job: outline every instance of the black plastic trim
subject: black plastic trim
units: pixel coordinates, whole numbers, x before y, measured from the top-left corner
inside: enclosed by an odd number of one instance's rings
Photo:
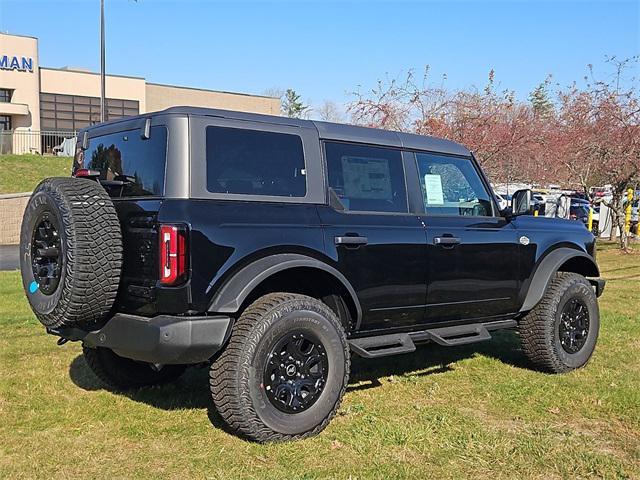
[[[76,341],[81,340],[85,346],[109,348],[122,357],[155,364],[193,364],[208,361],[225,343],[230,335],[233,322],[231,318],[226,316],[211,316],[191,317],[162,315],[150,318],[125,314],[115,314],[100,330],[85,332],[76,328],[63,328],[50,330],[48,332],[69,340]]]
[[[434,342],[443,346],[454,346],[470,344],[491,339],[490,331],[513,328],[517,327],[517,321],[512,319],[498,321],[466,324],[444,327],[438,327],[415,332],[377,335],[348,340],[350,347],[353,352],[363,358],[376,358],[405,353],[410,353],[416,350],[415,343]]]
[[[597,297],[601,296],[605,288],[606,282],[606,280],[601,278],[590,278],[588,280],[594,288]]]
[[[310,267],[329,273],[339,281],[349,293],[357,311],[356,330],[360,326],[362,315],[361,307],[355,291],[344,275],[326,263],[308,256],[297,254],[277,254],[261,258],[244,267],[236,273],[220,288],[209,306],[208,311],[223,313],[234,313],[238,312],[242,304],[252,291],[256,287],[267,278],[279,272],[289,269],[300,267]]]
[[[542,298],[547,287],[553,276],[566,261],[572,258],[579,257],[585,258],[591,262],[596,273],[600,272],[597,265],[591,256],[582,251],[566,247],[562,247],[552,251],[542,259],[536,269],[527,291],[527,293],[522,306],[519,312],[525,312],[531,310]]]

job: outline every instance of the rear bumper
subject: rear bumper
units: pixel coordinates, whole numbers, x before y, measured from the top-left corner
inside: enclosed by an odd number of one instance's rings
[[[224,345],[231,332],[232,319],[226,316],[182,317],[162,315],[151,318],[125,314],[115,314],[102,328],[96,331],[86,332],[73,328],[65,328],[50,330],[51,333],[70,340],[81,340],[85,346],[109,348],[122,357],[156,364],[193,364],[207,361]]]
[[[597,297],[601,296],[604,290],[606,282],[607,281],[601,278],[590,278],[589,281],[594,288]]]

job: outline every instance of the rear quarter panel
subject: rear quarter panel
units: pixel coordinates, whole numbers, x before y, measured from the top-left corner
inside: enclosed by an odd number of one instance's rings
[[[190,288],[192,309],[199,312],[206,311],[220,285],[235,272],[252,261],[263,256],[280,253],[299,253],[326,260],[324,253],[323,234],[315,205],[309,204],[287,204],[215,200],[165,200],[158,216],[159,223],[187,223],[190,227],[190,261],[191,271]]]

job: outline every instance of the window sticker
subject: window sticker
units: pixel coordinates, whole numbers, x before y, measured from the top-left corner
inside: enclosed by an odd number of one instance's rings
[[[436,174],[424,174],[424,180],[426,195],[426,200],[427,204],[434,205],[444,205],[444,200],[441,176]]]
[[[354,199],[369,199],[390,200],[393,198],[391,181],[388,160],[384,159],[371,158],[348,156],[341,157],[343,173],[344,185],[344,196]]]

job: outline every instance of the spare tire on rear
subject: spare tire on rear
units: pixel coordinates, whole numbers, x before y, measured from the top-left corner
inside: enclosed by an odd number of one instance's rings
[[[30,305],[39,321],[48,328],[67,326],[88,328],[101,322],[110,310],[117,295],[122,263],[122,240],[119,220],[113,203],[103,187],[93,180],[68,177],[44,179],[35,189],[27,205],[23,218],[20,241],[20,262],[23,285]]]

